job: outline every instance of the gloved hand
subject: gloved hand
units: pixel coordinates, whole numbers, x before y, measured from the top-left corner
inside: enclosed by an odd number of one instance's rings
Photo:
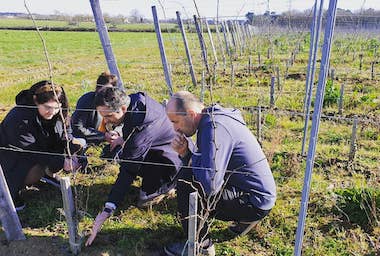
[[[94,222],[90,237],[87,240],[85,244],[86,246],[90,246],[94,240],[97,234],[100,230],[102,226],[105,221],[112,213],[113,212],[107,212],[103,210],[102,212],[98,214]]]

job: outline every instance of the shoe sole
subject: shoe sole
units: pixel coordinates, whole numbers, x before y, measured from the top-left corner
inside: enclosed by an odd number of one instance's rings
[[[15,208],[16,212],[18,212],[24,210],[25,206],[26,207],[25,203],[24,205],[16,207]]]
[[[51,179],[47,179],[43,177],[40,179],[41,182],[49,184],[56,187],[60,189],[60,184],[50,180]]]
[[[211,256],[215,256],[215,248],[213,244],[212,247],[211,251],[207,251],[209,249],[201,249],[206,251],[204,252],[200,252],[202,253],[198,254],[200,256],[204,255]],[[167,256],[178,256],[178,255],[173,253],[169,251],[168,251],[166,247],[164,247],[164,252],[166,255]],[[187,256],[185,253],[184,256]]]
[[[166,256],[178,256],[174,254],[167,250],[165,246],[164,248],[164,252]]]
[[[239,232],[236,230],[234,230],[234,226],[229,228],[229,230],[238,236],[243,236],[250,232],[253,228],[257,226],[257,224],[261,221],[259,220],[257,221],[252,222],[244,229],[242,230],[244,231]]]
[[[138,202],[137,205],[140,208],[145,208],[158,204],[166,197],[169,199],[175,197],[176,190],[174,189],[170,189],[167,193],[163,194],[160,195],[151,200],[144,202]]]

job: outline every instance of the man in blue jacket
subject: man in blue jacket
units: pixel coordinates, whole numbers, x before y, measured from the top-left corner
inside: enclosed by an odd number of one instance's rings
[[[236,225],[232,230],[238,233],[264,217],[268,214],[275,203],[276,197],[276,188],[273,176],[266,158],[259,144],[244,122],[240,110],[223,108],[217,104],[207,108],[191,93],[183,91],[174,94],[167,104],[166,111],[169,118],[172,122],[177,134],[171,145],[177,151],[186,165],[191,158],[191,167],[182,169],[179,175],[179,181],[177,185],[177,192],[178,210],[180,214],[183,228],[187,233],[187,225],[189,194],[196,190],[201,201],[198,207],[200,217],[198,221],[200,233],[198,238],[199,246],[199,255],[215,255],[214,247],[208,235],[209,222],[210,217],[228,221],[235,221]],[[187,255],[186,243],[181,243],[170,244],[164,248],[166,255]],[[196,146],[192,145],[189,138],[197,132]]]
[[[126,95],[124,91],[118,88],[112,87],[105,87],[98,91],[95,97],[95,105],[97,110],[106,122],[117,126],[123,124],[122,133],[122,137],[115,133],[112,136],[111,150],[116,146],[120,146],[116,156],[120,161],[120,170],[116,181],[112,188],[107,201],[103,210],[96,218],[91,235],[85,244],[90,246],[102,224],[121,203],[136,176],[142,177],[141,192],[145,195],[140,197],[138,205],[143,207],[148,205],[153,202],[156,203],[162,199],[165,195],[172,191],[175,186],[174,178],[177,173],[181,163],[178,153],[173,150],[171,143],[175,136],[175,133],[170,121],[166,115],[164,107],[144,93],[140,92],[134,94]]]

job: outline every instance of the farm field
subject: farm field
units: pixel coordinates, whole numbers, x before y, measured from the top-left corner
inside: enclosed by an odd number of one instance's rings
[[[37,26],[42,30],[52,30],[83,31],[95,31],[96,27],[94,22],[88,21],[75,21],[53,20],[36,20]],[[119,30],[125,32],[154,32],[154,23],[109,23],[109,30]],[[13,18],[0,18],[0,29],[27,29],[36,30],[31,19]],[[175,28],[175,24],[167,24],[165,28],[173,29]]]
[[[333,75],[328,76],[322,120],[320,127],[303,247],[303,255],[379,255],[380,249],[380,73],[379,53],[380,39],[378,33],[336,31],[334,38],[330,65]],[[224,66],[222,53],[218,52],[218,67],[213,76],[206,76],[205,80],[211,87],[205,86],[204,98],[206,103],[217,102],[225,106],[243,109],[247,121],[254,134],[258,134],[256,117],[257,107],[262,105],[261,136],[262,145],[272,169],[277,184],[278,198],[275,207],[254,231],[243,237],[234,238],[228,230],[229,223],[216,220],[210,232],[216,244],[217,255],[292,255],[299,212],[306,160],[301,154],[301,145],[303,133],[303,104],[310,38],[307,32],[273,30],[255,34],[244,49],[237,49],[235,56],[230,60],[227,55]],[[81,255],[158,255],[163,245],[181,238],[182,234],[180,225],[175,215],[176,203],[173,198],[145,211],[136,207],[138,188],[134,187],[122,205],[106,223],[92,246],[87,248],[83,247]],[[53,82],[63,85],[69,97],[71,109],[75,109],[76,100],[84,93],[94,89],[97,77],[107,66],[97,32],[63,32],[41,31],[46,44],[53,71]],[[0,245],[0,255],[10,254],[41,255],[48,249],[55,255],[67,255],[68,241],[66,225],[62,211],[61,192],[51,186],[42,183],[23,192],[28,206],[19,216],[28,241]],[[42,79],[48,79],[49,73],[41,41],[36,31],[0,30],[0,121],[14,104],[14,98],[19,91]],[[125,87],[129,93],[143,90],[160,102],[169,96],[165,82],[155,33],[120,33],[110,33],[112,45]],[[92,222],[101,208],[117,175],[118,166],[100,159],[100,148],[89,149],[89,168],[86,174],[79,173],[72,179],[83,216],[80,222],[80,230],[86,233],[90,230]],[[181,35],[173,32],[163,34],[175,91],[186,89],[201,95],[203,67],[198,39],[194,33],[187,35],[197,77],[198,87],[192,85]],[[349,161],[351,136],[354,116],[358,116],[357,145],[353,161]],[[279,67],[280,87],[276,85],[274,106],[270,108],[270,83],[272,75],[276,76],[275,68]],[[344,83],[343,112],[338,112],[339,92]],[[213,57],[210,50],[209,59],[212,64]],[[231,61],[234,67],[231,75]],[[248,66],[249,58],[252,65]]]

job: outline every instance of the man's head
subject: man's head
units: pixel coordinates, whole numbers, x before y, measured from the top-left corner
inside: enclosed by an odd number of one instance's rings
[[[96,92],[105,86],[114,87],[116,87],[118,79],[116,75],[112,74],[108,71],[104,71],[106,72],[101,73],[98,78],[96,82]]]
[[[183,134],[188,137],[194,135],[196,131],[202,116],[202,111],[204,107],[197,97],[189,92],[185,91],[181,91],[176,93],[172,96],[167,104],[166,108],[166,112],[169,118],[173,124],[175,130]]]
[[[95,105],[96,109],[99,113],[104,119],[106,123],[110,123],[115,125],[119,125],[123,121],[125,113],[127,112],[128,107],[130,103],[130,97],[122,90],[116,87],[104,87],[97,92],[95,96]]]

